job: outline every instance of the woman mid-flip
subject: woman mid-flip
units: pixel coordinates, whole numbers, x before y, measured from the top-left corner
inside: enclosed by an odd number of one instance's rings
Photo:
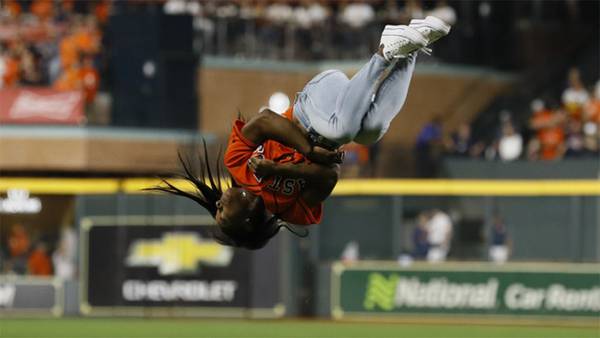
[[[184,160],[185,177],[196,186],[198,192],[190,193],[179,189],[164,179],[164,185],[153,189],[191,198],[208,210],[215,219],[218,226],[214,232],[215,239],[225,245],[255,249],[263,247],[286,224],[308,225],[320,223],[323,211],[323,202],[330,194],[337,182],[342,153],[337,148],[351,141],[363,144],[371,144],[378,141],[385,133],[405,102],[418,50],[427,50],[428,45],[448,34],[450,27],[437,18],[430,16],[422,20],[412,20],[409,26],[386,26],[381,36],[380,49],[361,70],[349,80],[340,70],[330,70],[319,74],[310,81],[298,95],[293,106],[282,116],[266,109],[246,122],[241,119],[235,120],[224,157],[224,163],[232,178],[232,186],[223,191],[220,184],[220,177],[214,177],[206,160],[200,178],[193,174]]]

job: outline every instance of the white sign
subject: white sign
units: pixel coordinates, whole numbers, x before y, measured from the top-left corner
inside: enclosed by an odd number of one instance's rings
[[[237,288],[237,282],[228,280],[203,281],[193,280],[174,280],[170,281],[156,280],[149,281],[135,280],[126,280],[122,287],[122,293],[125,300],[132,301],[186,301],[190,302],[199,301],[226,302],[230,302],[234,299]]]
[[[533,288],[527,287],[519,283],[509,285],[505,292],[504,297],[506,305],[509,309],[524,310],[536,310],[544,308],[548,310],[573,311],[600,311],[600,287],[595,287],[587,289],[570,289],[561,284],[553,284],[546,288]]]
[[[13,214],[33,214],[41,212],[42,204],[39,198],[29,197],[29,191],[21,189],[9,189],[7,192],[7,198],[4,199],[0,198],[0,213]]]
[[[396,287],[395,304],[398,308],[403,306],[410,307],[435,308],[440,307],[450,309],[460,308],[469,309],[493,309],[496,305],[496,300],[499,283],[497,279],[491,277],[486,283],[453,283],[444,278],[434,278],[427,282],[424,282],[414,277],[408,278],[400,277]]]
[[[3,307],[12,307],[14,299],[16,289],[14,285],[8,284],[4,284],[6,285],[0,285],[0,306]]]
[[[9,116],[14,119],[23,119],[35,117],[42,117],[61,121],[67,120],[76,109],[81,99],[81,93],[75,92],[54,93],[50,95],[42,95],[32,91],[22,90],[9,111]]]

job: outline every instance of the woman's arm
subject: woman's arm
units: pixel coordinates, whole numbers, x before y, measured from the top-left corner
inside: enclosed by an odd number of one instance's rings
[[[313,162],[328,164],[333,163],[341,163],[341,157],[339,152],[335,151],[329,151],[319,147],[313,147],[305,134],[305,132],[291,121],[267,109],[251,119],[244,126],[241,131],[244,137],[256,144],[261,144],[267,140],[273,140],[295,149]]]
[[[273,161],[264,159],[252,158],[249,163],[250,169],[258,175],[262,177],[279,176],[291,178],[301,178],[306,181],[306,185],[302,193],[303,200],[310,206],[316,205],[328,198],[338,181],[340,166],[336,164],[332,165],[323,165],[315,163],[285,164],[279,164]]]

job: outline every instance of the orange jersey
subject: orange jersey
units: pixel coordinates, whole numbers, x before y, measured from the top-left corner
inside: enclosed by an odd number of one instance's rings
[[[268,210],[285,221],[295,224],[303,225],[316,224],[321,221],[322,213],[322,203],[312,207],[308,206],[301,196],[305,183],[303,179],[276,176],[267,178],[262,178],[255,176],[248,166],[249,160],[254,157],[263,158],[279,163],[290,163],[294,164],[303,163],[308,161],[304,156],[292,149],[270,139],[259,145],[255,144],[244,137],[241,131],[246,122],[236,120],[229,138],[227,149],[224,158],[225,164],[236,183],[252,193],[262,198]],[[291,111],[287,111],[285,116],[291,120]]]
[[[586,118],[588,121],[595,122],[600,125],[600,99],[591,99],[585,107],[586,114]]]
[[[559,125],[555,126],[538,129],[537,136],[541,146],[541,159],[546,160],[555,160],[559,154],[559,148],[564,142],[565,136],[563,128]],[[553,120],[555,115],[552,111],[545,110],[536,113],[533,118],[533,120],[541,123]]]

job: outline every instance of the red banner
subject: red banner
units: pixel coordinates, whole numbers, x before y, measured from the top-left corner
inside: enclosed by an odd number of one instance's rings
[[[6,89],[0,90],[0,124],[80,124],[84,119],[84,98],[82,92],[78,91],[59,91],[49,88],[19,88],[17,89]]]

